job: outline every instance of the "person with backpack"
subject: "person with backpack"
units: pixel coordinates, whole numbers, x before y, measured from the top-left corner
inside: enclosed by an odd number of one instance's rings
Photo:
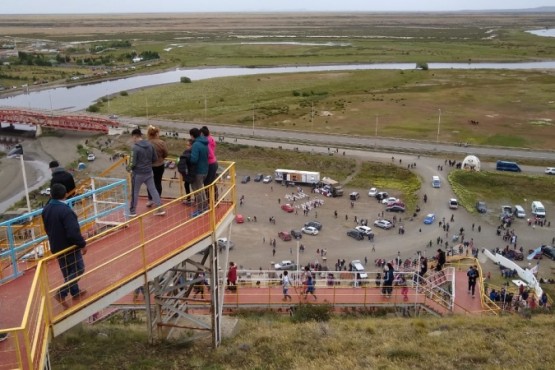
[[[184,182],[184,186],[186,195],[189,195],[191,192],[191,185],[195,178],[196,172],[196,166],[190,161],[191,155],[191,150],[193,141],[194,140],[190,139],[186,141],[186,147],[184,151],[179,158],[177,166],[178,171],[182,176]],[[192,202],[189,196],[182,202],[187,205],[192,205]]]
[[[201,135],[201,131],[197,128],[192,128],[189,132],[192,140],[194,140],[191,149],[191,155],[190,159],[191,163],[195,165],[196,169],[196,173],[194,177],[194,180],[191,184],[192,190],[196,192],[196,205],[197,209],[196,213],[200,214],[208,209],[208,204],[206,194],[204,191],[197,191],[204,187],[204,180],[208,173],[208,139]]]
[[[475,288],[477,279],[479,276],[478,269],[477,271],[477,266],[470,266],[469,270],[467,271],[468,283],[468,294],[472,293],[472,298],[476,297],[475,296]]]

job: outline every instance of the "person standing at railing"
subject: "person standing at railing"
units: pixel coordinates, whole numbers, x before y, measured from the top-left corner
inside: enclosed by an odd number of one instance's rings
[[[54,184],[61,184],[65,187],[67,192],[67,196],[70,197],[74,196],[76,187],[74,179],[72,174],[59,165],[59,161],[54,160],[49,163],[49,167],[52,173],[52,178],[50,184],[51,189]]]
[[[384,267],[383,284],[382,290],[382,294],[385,295],[386,298],[390,298],[392,294],[393,289],[394,273],[395,272],[394,268],[392,264],[388,262]]]
[[[73,210],[63,201],[66,197],[66,189],[64,185],[60,184],[54,184],[51,188],[51,198],[44,208],[42,214],[43,223],[48,237],[51,252],[54,254],[75,246],[75,248],[59,256],[58,261],[62,274],[66,283],[74,279],[83,274],[85,269],[83,257],[86,253],[86,242],[81,233],[77,216]],[[77,281],[64,285],[55,296],[55,299],[67,309],[68,306],[65,300],[68,294],[72,295],[73,299],[77,299],[86,294],[85,290],[79,288]]]
[[[196,174],[196,166],[191,163],[191,151],[193,140],[189,138],[186,142],[186,147],[184,151],[179,158],[179,161],[177,167],[184,181],[185,194],[189,195],[191,192],[191,184],[194,182]],[[183,202],[183,204],[192,205],[193,203],[188,195]]]
[[[152,166],[158,159],[155,150],[151,143],[143,139],[142,134],[140,129],[136,128],[131,133],[134,143],[132,151],[132,160],[130,166],[132,173],[132,195],[129,216],[134,217],[137,215],[136,210],[141,185],[146,184],[148,190],[152,196],[154,204],[158,207],[161,206],[161,201],[160,196],[155,186],[154,181]],[[160,208],[153,214],[160,216],[167,214],[164,209]]]
[[[152,168],[154,183],[155,187],[158,193],[161,198],[162,192],[162,180],[165,168],[165,159],[168,155],[168,151],[166,143],[162,140],[161,140],[159,135],[160,131],[157,127],[150,125],[147,130],[147,138],[153,147],[156,153],[157,158],[152,164]],[[153,201],[153,197],[147,188],[148,196],[148,201],[146,205],[147,207],[151,207],[155,204]]]
[[[194,140],[192,145],[191,154],[191,163],[196,166],[196,173],[194,181],[191,185],[193,191],[201,189],[204,185],[204,181],[208,173],[208,141],[206,137],[202,136],[200,130],[197,128],[192,128],[189,132],[192,140]],[[206,193],[203,191],[196,193],[197,212],[201,213],[207,210],[208,208]]]
[[[204,186],[210,185],[215,181],[217,173],[218,165],[216,154],[216,142],[212,135],[210,135],[210,132],[207,126],[203,126],[200,130],[202,134],[208,141],[208,172],[206,177],[204,180]],[[214,187],[214,191],[217,192],[217,187]],[[216,196],[217,199],[217,193]]]

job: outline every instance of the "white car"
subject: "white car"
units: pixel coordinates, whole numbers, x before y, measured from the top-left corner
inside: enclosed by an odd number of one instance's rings
[[[47,188],[40,191],[41,196],[42,195],[48,195],[49,197],[51,189],[49,188]]]
[[[356,226],[355,229],[360,232],[367,236],[373,234],[371,228],[367,226],[359,225],[360,226]]]
[[[317,235],[318,233],[318,229],[312,226],[306,226],[301,229],[301,230],[303,233],[313,235]]]
[[[376,196],[378,192],[377,188],[373,187],[369,189],[368,196],[372,197],[376,197]]]
[[[89,153],[87,157],[87,160],[89,161],[93,161],[97,158],[96,157],[94,153]]]
[[[218,246],[220,251],[221,251],[225,250],[227,246],[229,246],[229,250],[231,250],[233,249],[235,245],[232,241],[227,239],[228,238],[220,238],[217,240],[217,244]]]
[[[286,260],[279,262],[274,265],[274,267],[277,270],[296,270],[297,268],[297,266],[294,261]]]
[[[448,203],[450,209],[457,209],[458,207],[458,203],[457,199],[453,198],[451,198]]]
[[[548,167],[547,169],[546,167],[545,174],[551,175],[555,175],[555,167]]]
[[[386,198],[382,200],[382,204],[387,204],[392,203],[399,202],[399,199],[394,197],[389,197],[387,198]]]
[[[374,225],[380,228],[385,229],[387,230],[392,228],[393,226],[393,225],[390,221],[386,220],[376,220],[374,223]]]
[[[367,279],[368,278],[368,274],[364,271],[364,267],[361,262],[360,260],[353,260],[351,263],[352,269],[357,272],[357,278],[363,279]]]
[[[268,175],[264,177],[262,182],[264,183],[268,183],[272,182],[272,176],[270,175]]]

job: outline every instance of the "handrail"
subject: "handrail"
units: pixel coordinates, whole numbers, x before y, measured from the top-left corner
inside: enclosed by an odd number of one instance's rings
[[[111,291],[148,271],[155,266],[169,259],[215,231],[223,217],[234,211],[235,196],[235,173],[234,163],[228,162],[219,164],[225,166],[224,171],[210,186],[197,190],[197,192],[209,190],[214,195],[212,187],[219,186],[218,199],[211,197],[208,211],[203,214],[189,217],[183,219],[167,217],[162,222],[169,227],[156,235],[143,232],[152,225],[152,220],[148,223],[141,222],[157,210],[151,210],[137,217],[86,238],[88,245],[93,246],[97,242],[111,235],[120,235],[135,229],[142,238],[135,240],[134,233],[129,236],[134,242],[129,244],[130,248],[115,256],[107,256],[97,265],[89,269],[75,280],[89,278],[88,281],[94,281],[93,277],[97,276],[103,271],[109,271],[109,266],[122,259],[135,261],[134,257],[138,252],[149,259],[139,258],[127,274],[111,279],[108,286],[101,286],[83,301],[61,312],[53,299],[59,288],[72,282],[59,283],[55,281],[49,281],[48,273],[49,269],[58,269],[55,259],[66,251],[47,256],[38,261],[30,287],[29,294],[20,325],[16,327],[0,330],[1,333],[7,332],[14,343],[12,356],[14,361],[9,367],[26,368],[41,368],[45,359],[53,324],[67,317]],[[157,241],[164,236],[175,232],[178,228],[196,230],[186,241],[175,237],[173,244],[164,249],[157,248]],[[164,205],[164,207],[173,207],[177,209],[186,196],[182,196]],[[202,219],[208,216],[209,222],[205,224]],[[2,356],[4,362],[9,356]],[[195,196],[195,191],[188,196]]]

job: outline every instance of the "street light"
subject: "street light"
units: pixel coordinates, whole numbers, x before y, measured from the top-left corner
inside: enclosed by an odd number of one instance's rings
[[[437,131],[436,142],[439,142],[440,129],[441,119],[441,109],[438,109],[438,122]]]
[[[255,128],[255,103],[253,103],[253,107],[252,122],[252,135],[254,138],[255,132],[254,134]]]
[[[9,157],[19,157],[21,165],[24,184],[24,187],[28,212],[32,211],[30,202],[29,193],[26,174],[25,165],[23,155],[23,148],[21,144],[16,144],[14,148],[8,154]]]

